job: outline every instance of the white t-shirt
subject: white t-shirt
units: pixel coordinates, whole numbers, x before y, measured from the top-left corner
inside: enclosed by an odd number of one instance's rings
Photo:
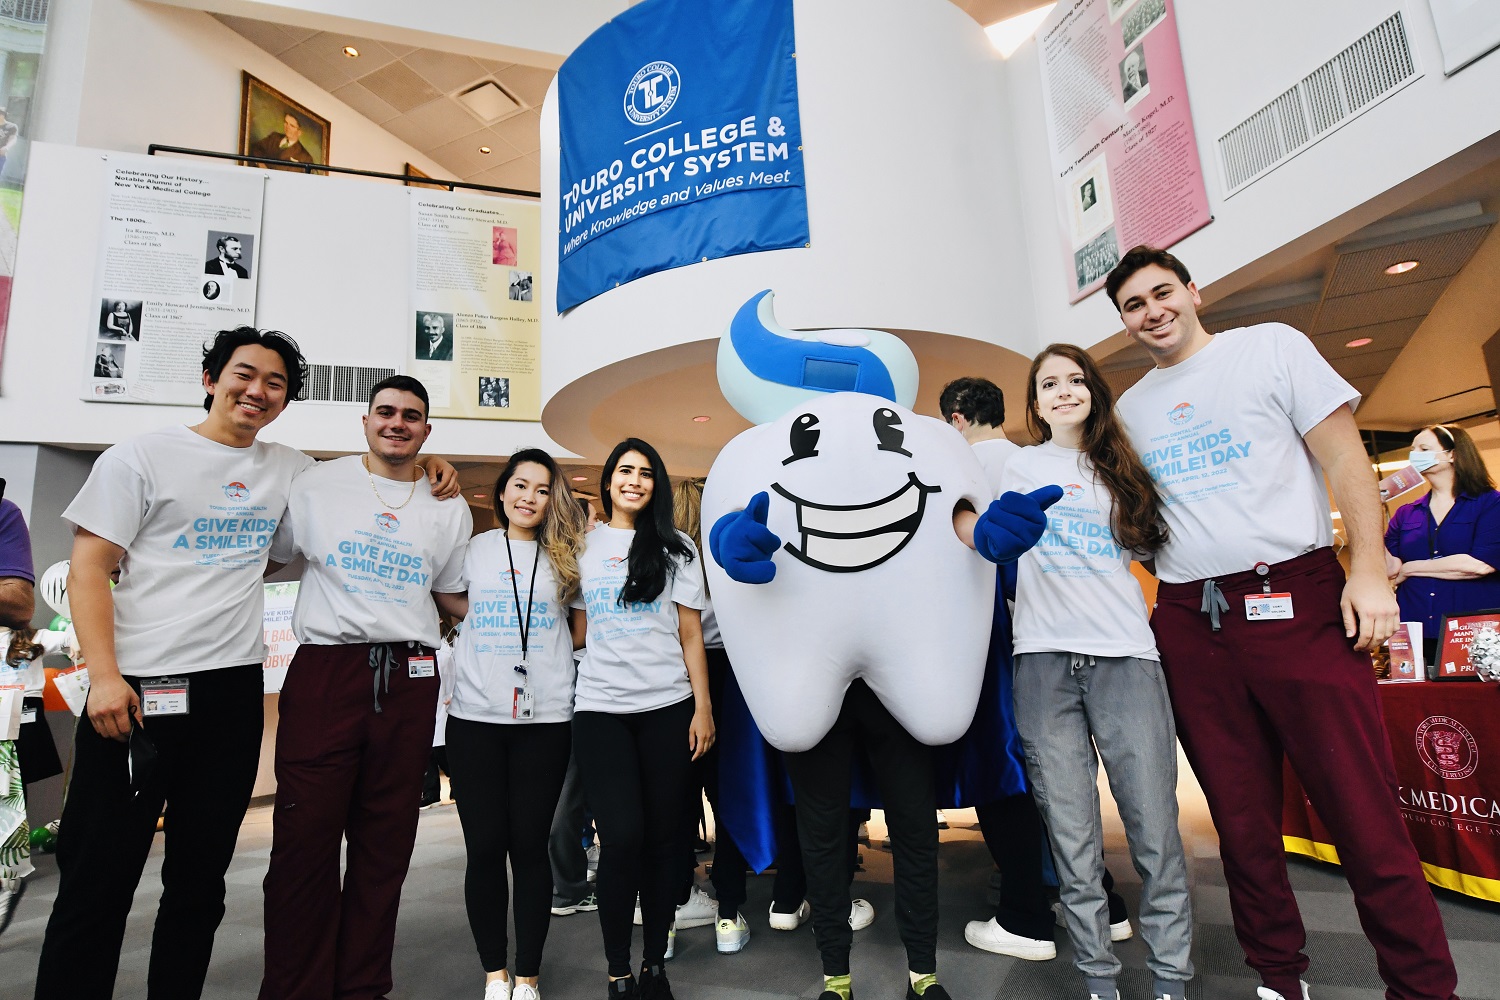
[[[1006,465],[1002,488],[1025,493],[1050,484],[1064,487],[1064,497],[1047,510],[1048,526],[1038,543],[1019,559],[1014,625],[1014,652],[1019,653],[1052,651],[1159,660],[1141,586],[1129,570],[1132,554],[1115,543],[1110,524],[1112,497],[1094,475],[1091,464],[1083,453],[1049,442],[1020,450]]]
[[[1258,562],[1277,563],[1332,543],[1330,508],[1322,471],[1302,437],[1343,404],[1357,405],[1361,395],[1331,368],[1303,333],[1283,324],[1263,324],[1219,333],[1206,346],[1177,366],[1154,369],[1122,396],[1117,407],[1136,449],[1163,492],[1169,541],[1156,557],[1157,576],[1170,583],[1190,582],[1249,570]]]
[[[272,559],[283,564],[300,554],[306,559],[291,625],[299,643],[333,644],[417,641],[434,648],[440,641],[438,614],[431,594],[464,592],[463,557],[473,527],[468,505],[460,499],[441,501],[434,498],[424,474],[413,485],[373,476],[374,488],[358,454],[319,464],[295,482],[286,516],[273,544]],[[398,504],[410,494],[411,500],[395,511],[375,495]]]
[[[701,628],[705,649],[724,649],[725,645],[717,621],[711,599],[705,596],[705,605],[701,613]]]
[[[83,487],[63,514],[66,520],[124,548],[119,584],[113,590],[116,657],[121,673],[128,676],[161,676],[263,662],[264,572],[272,539],[284,516],[293,478],[316,463],[309,457],[284,445],[259,440],[247,448],[235,448],[207,439],[186,426],[172,426],[119,443],[100,455]]]
[[[995,490],[995,499],[1003,492],[999,485],[1003,480],[1005,466],[1022,448],[1004,437],[973,442],[972,447],[984,470],[988,481]]]
[[[636,532],[602,525],[589,533],[580,563],[582,594],[575,606],[587,609],[588,631],[586,651],[579,665],[574,710],[622,714],[644,712],[678,703],[692,695],[678,631],[678,605],[703,610],[705,589],[702,560],[696,556],[686,565],[678,558],[670,568],[664,590],[655,600],[622,606],[617,600],[628,576],[628,550]],[[679,532],[691,548],[691,538]]]
[[[0,667],[8,666],[23,671],[25,688],[23,694],[25,698],[40,697],[44,694],[45,680],[44,658],[48,655],[63,651],[67,640],[67,632],[45,629],[36,630],[30,641],[41,649],[33,659],[5,663],[14,637],[11,629],[0,627]]]
[[[463,567],[468,583],[469,610],[454,649],[456,680],[449,714],[465,720],[498,723],[523,722],[513,718],[514,691],[525,682],[534,697],[533,722],[565,722],[572,718],[575,669],[567,606],[558,602],[556,579],[545,550],[539,553],[537,541],[511,540],[508,559],[503,528],[476,535],[470,542]],[[525,679],[513,669],[522,662],[520,628],[521,615],[530,606]],[[515,577],[512,585],[511,558],[514,562]]]

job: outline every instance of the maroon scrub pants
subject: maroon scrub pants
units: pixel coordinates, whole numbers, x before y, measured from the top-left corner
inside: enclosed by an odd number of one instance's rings
[[[432,745],[439,678],[411,676],[408,657],[433,655],[431,648],[400,642],[386,644],[302,645],[293,658],[281,696],[275,759],[277,784],[271,859],[265,881],[265,969],[259,1000],[377,1000],[392,989],[391,966],[398,907],[417,832],[421,787]],[[370,665],[383,645],[390,652],[390,676]],[[340,846],[347,837],[346,873],[340,885]]]
[[[1270,590],[1292,593],[1293,619],[1247,621],[1243,596],[1262,592],[1261,580],[1252,570],[1215,580],[1228,606],[1216,632],[1205,608],[1205,581],[1161,585],[1152,621],[1184,750],[1203,788],[1218,834],[1236,933],[1250,967],[1288,1000],[1301,996],[1298,979],[1308,966],[1305,931],[1288,877],[1281,830],[1284,754],[1334,841],[1366,935],[1374,947],[1388,1000],[1451,1000],[1458,980],[1437,907],[1398,809],[1396,777],[1369,656],[1355,651],[1344,633],[1339,603],[1346,577],[1330,549],[1323,548],[1270,567]]]

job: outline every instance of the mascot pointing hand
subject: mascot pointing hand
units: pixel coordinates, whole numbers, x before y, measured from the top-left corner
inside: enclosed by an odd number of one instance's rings
[[[1062,494],[1057,487],[992,499],[982,466],[960,434],[941,421],[912,413],[918,379],[915,358],[900,339],[878,330],[791,331],[775,322],[772,293],[766,290],[741,307],[721,341],[717,368],[722,391],[737,411],[756,424],[726,445],[710,472],[703,500],[703,522],[711,525],[707,568],[715,609],[739,689],[762,735],[786,755],[826,987],[822,1000],[849,1000],[850,906],[845,836],[853,760],[862,749],[874,769],[895,853],[898,921],[909,963],[908,999],[947,1000],[936,980],[937,838],[932,748],[958,740],[969,728],[980,696],[995,598],[995,563],[1014,561],[1043,534],[1046,508]]]

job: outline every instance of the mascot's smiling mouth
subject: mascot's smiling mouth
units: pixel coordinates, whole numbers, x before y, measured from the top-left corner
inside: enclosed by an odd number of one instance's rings
[[[940,492],[940,487],[925,485],[912,471],[906,484],[882,499],[863,505],[828,505],[815,503],[796,496],[777,482],[771,488],[796,506],[801,542],[801,550],[789,542],[784,546],[786,551],[808,565],[831,572],[856,572],[874,567],[895,555],[910,541],[921,522],[928,494]]]

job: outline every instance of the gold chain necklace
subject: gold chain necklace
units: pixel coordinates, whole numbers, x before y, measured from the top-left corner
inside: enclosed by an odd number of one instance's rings
[[[399,510],[405,507],[413,499],[418,478],[414,478],[411,482],[411,489],[406,499],[401,504],[392,504],[381,497],[375,484],[375,479],[368,466],[368,454],[361,457],[362,464],[366,472],[373,492],[380,504],[392,510]],[[417,466],[417,471],[421,473],[421,467]]]

